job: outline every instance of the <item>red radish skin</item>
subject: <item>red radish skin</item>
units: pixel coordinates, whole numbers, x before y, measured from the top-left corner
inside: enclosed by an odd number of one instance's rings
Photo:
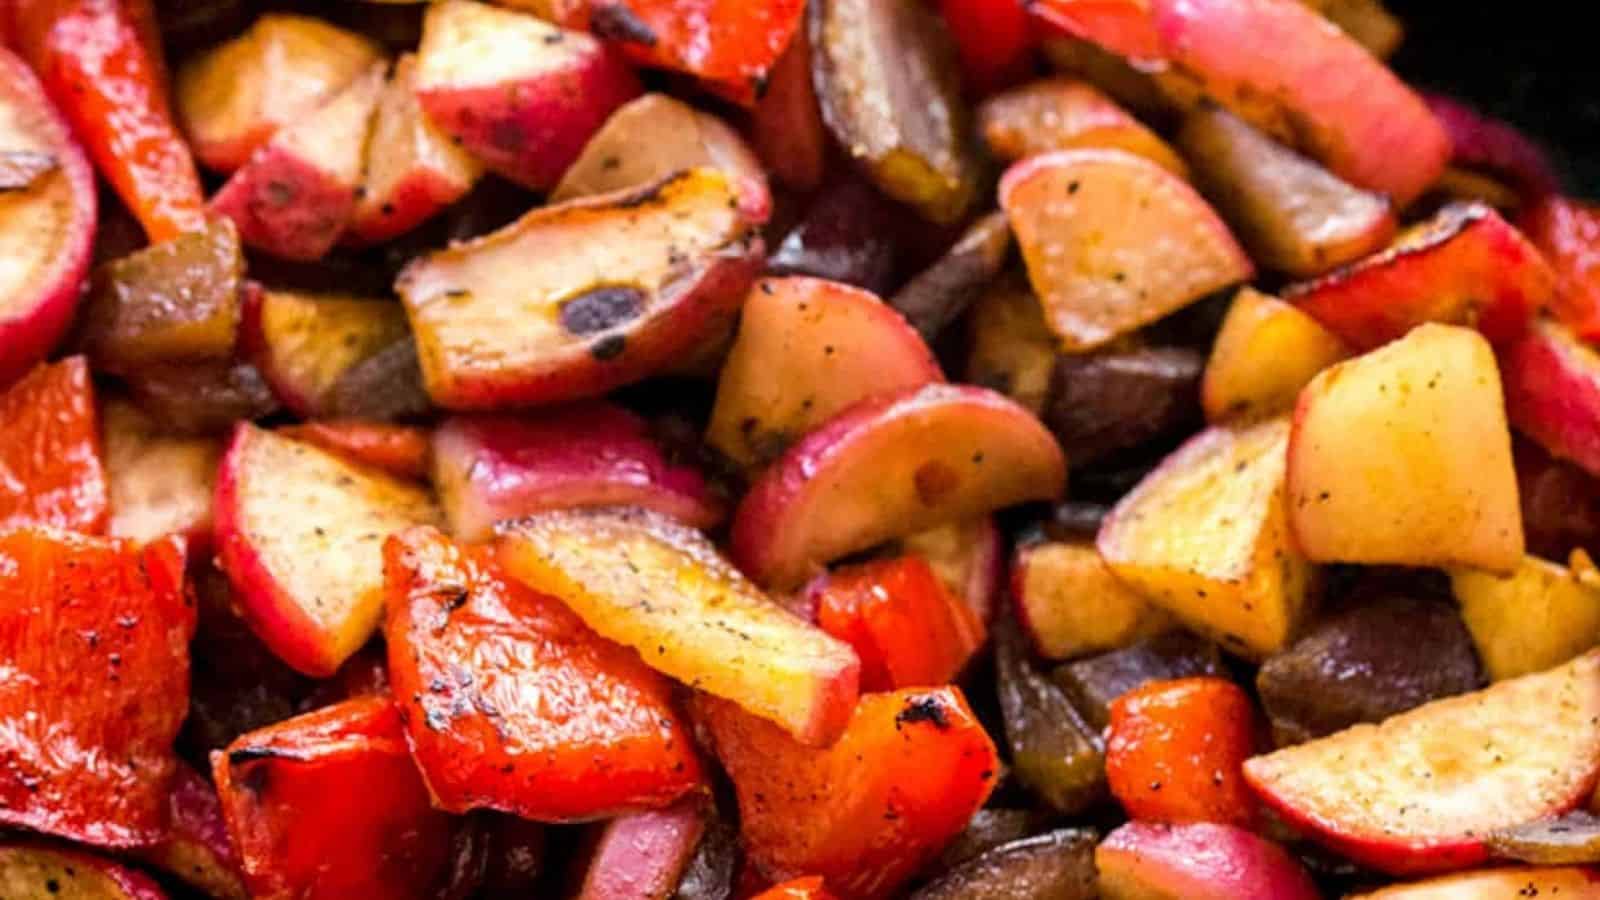
[[[1216,824],[1162,825],[1134,822],[1116,829],[1098,846],[1095,856],[1101,894],[1107,900],[1318,900],[1322,896],[1303,867],[1279,845],[1238,827]]]
[[[587,869],[576,900],[665,900],[672,896],[686,867],[695,854],[706,824],[702,798],[693,798],[667,808],[624,815],[601,826]]]
[[[1458,165],[1507,177],[1524,193],[1535,197],[1553,193],[1560,189],[1560,180],[1548,155],[1537,143],[1508,123],[1490,117],[1453,98],[1435,93],[1424,93],[1424,98],[1434,116],[1449,135],[1453,149],[1452,161]]]
[[[1552,321],[1542,321],[1502,354],[1501,365],[1505,384],[1507,414],[1513,424],[1555,456],[1572,461],[1592,474],[1600,474],[1600,353],[1577,337],[1565,326]]]
[[[93,168],[33,74],[23,62],[0,45],[0,152],[18,151],[47,154],[54,162],[52,170],[34,177],[27,188],[14,194],[0,188],[0,390],[45,358],[62,337],[77,306],[89,266],[98,217],[97,191]]]
[[[187,764],[180,764],[169,801],[171,828],[169,836],[162,842],[139,853],[141,857],[218,900],[248,900],[237,858],[227,832],[218,795],[210,782]]]

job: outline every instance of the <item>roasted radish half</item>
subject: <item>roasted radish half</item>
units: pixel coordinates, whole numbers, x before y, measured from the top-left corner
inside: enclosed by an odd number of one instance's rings
[[[1559,668],[1500,683],[1484,691],[1436,701],[1376,725],[1360,725],[1334,735],[1246,761],[1245,776],[1260,798],[1292,825],[1356,861],[1385,872],[1402,875],[1472,867],[1488,859],[1487,841],[1493,832],[1565,812],[1588,799],[1600,774],[1600,651],[1593,651]]]
[[[898,313],[867,291],[830,281],[805,277],[765,278],[752,288],[742,310],[738,334],[721,371],[716,400],[707,432],[707,443],[746,467],[756,467],[772,460],[823,421],[858,401],[943,380],[938,364],[925,343]]]
[[[743,300],[763,253],[753,224],[738,211],[738,189],[719,171],[695,168],[644,188],[537,209],[503,230],[417,259],[403,271],[397,284],[415,331],[425,387],[438,405],[461,409],[539,404],[596,395],[655,373],[727,325]]]
[[[1188,166],[1169,145],[1089,82],[1058,78],[1031,83],[987,98],[978,109],[979,129],[991,153],[1005,162],[1015,162],[1027,157],[1057,150],[1080,149],[1118,149],[1146,158],[1182,178],[1188,178]]]
[[[1571,566],[1563,566],[1528,555],[1512,575],[1504,577],[1468,568],[1451,573],[1452,590],[1460,606],[1460,613],[1490,679],[1498,681],[1554,667],[1595,646],[1600,646],[1600,575],[1586,553],[1574,552]]]
[[[146,414],[124,400],[111,400],[101,410],[102,439],[110,505],[109,535],[147,542],[168,534],[179,534],[204,547],[211,540],[214,484],[222,449],[221,441],[207,437],[182,437],[163,432]]]
[[[1030,500],[1055,499],[1065,487],[1065,458],[1052,436],[1035,417],[1009,399],[982,388],[934,384],[864,401],[832,418],[789,449],[760,476],[737,509],[730,544],[735,561],[759,583],[781,590],[794,588],[828,562],[897,537]]]
[[[653,509],[699,529],[714,526],[726,511],[723,503],[711,490],[701,473],[691,466],[675,463],[650,436],[647,422],[630,412],[602,401],[566,405],[526,416],[460,416],[445,420],[432,437],[432,477],[453,535],[463,541],[482,541],[492,537],[494,523],[551,510],[628,504]]]
[[[1322,896],[1303,867],[1279,845],[1242,828],[1217,824],[1163,825],[1133,821],[1108,835],[1095,852],[1101,896],[1109,900],[1316,900]]]
[[[304,417],[350,417],[383,418],[424,413],[429,405],[414,360],[409,359],[412,343],[403,306],[392,301],[335,295],[320,296],[284,291],[267,291],[252,306],[247,317],[252,356],[276,396],[291,412]],[[367,390],[366,379],[373,369],[390,369],[376,390]],[[384,357],[391,355],[405,356],[411,365],[389,366]]]
[[[497,557],[509,573],[532,588],[560,599],[601,635],[637,650],[649,665],[707,693],[726,698],[755,715],[777,723],[803,743],[825,745],[837,737],[850,716],[858,691],[859,661],[850,647],[779,607],[734,569],[699,532],[656,513],[630,507],[546,513],[502,526]]]
[[[1498,900],[1502,898],[1537,898],[1586,897],[1600,890],[1600,876],[1591,867],[1575,866],[1540,868],[1516,866],[1446,876],[1387,887],[1373,892],[1349,896],[1347,900]]]
[[[9,384],[50,353],[71,320],[88,268],[97,220],[97,197],[93,169],[26,64],[0,46],[0,389]]]
[[[1205,295],[1251,277],[1254,267],[1220,218],[1186,182],[1151,162],[1118,150],[1068,150],[1033,157],[1013,166],[1001,181],[1000,198],[1026,262],[1030,280],[1044,308],[1046,321],[1068,351],[1090,350],[1173,312]]]
[[[1322,370],[1352,355],[1349,347],[1310,316],[1291,305],[1247,287],[1237,294],[1214,341],[1201,384],[1201,401],[1207,420],[1214,423],[1230,419],[1244,420],[1279,415],[1291,411],[1302,388]]]
[[[233,585],[242,614],[265,643],[286,662],[306,675],[330,676],[377,630],[383,609],[382,545],[387,535],[413,525],[438,523],[441,515],[425,490],[372,469],[356,466],[315,447],[242,423],[235,431],[221,465],[216,492],[216,543],[220,562]]]
[[[1010,586],[1017,618],[1036,652],[1049,659],[1062,659],[1119,649],[1173,627],[1175,623],[1166,613],[1148,602],[1144,595],[1119,580],[1092,544],[1044,541],[1019,548],[1012,565]]]

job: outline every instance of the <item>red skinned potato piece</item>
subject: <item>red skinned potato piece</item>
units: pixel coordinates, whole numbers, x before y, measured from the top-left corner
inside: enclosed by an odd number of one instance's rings
[[[1322,843],[1363,864],[1391,874],[1404,875],[1469,868],[1487,860],[1490,833],[1568,811],[1586,801],[1600,776],[1600,652],[1591,652],[1559,668],[1496,684],[1484,691],[1436,701],[1375,725],[1359,725],[1334,735],[1246,761],[1244,775],[1259,797],[1287,822]]]
[[[166,900],[166,895],[156,882],[139,872],[108,861],[66,849],[41,845],[20,844],[0,847],[0,891],[7,900]]]
[[[180,67],[174,85],[175,109],[198,162],[226,175],[238,169],[279,130],[310,115],[380,59],[380,50],[365,37],[309,16],[271,12],[258,18],[244,34],[206,50]]]
[[[11,383],[48,355],[68,327],[88,271],[98,214],[94,173],[86,157],[36,79],[24,63],[0,45],[0,143],[0,390]]]
[[[1600,339],[1600,205],[1585,203],[1570,198],[1553,195],[1545,198],[1524,213],[1517,222],[1555,270],[1558,280],[1558,289],[1551,305],[1556,316],[1586,340]]]
[[[383,610],[382,544],[387,535],[416,524],[436,524],[441,517],[430,495],[415,485],[345,461],[315,447],[243,423],[238,426],[223,458],[216,491],[216,543],[219,559],[237,593],[237,605],[254,630],[280,658],[304,674],[328,677],[366,642],[380,624]]]
[[[978,107],[978,127],[988,148],[999,160],[1009,163],[1046,152],[1073,149],[1119,149],[1150,160],[1181,178],[1188,178],[1189,167],[1173,148],[1090,83],[1069,78],[1054,78],[1034,82],[990,97]]]
[[[890,895],[937,855],[982,805],[995,784],[999,763],[994,745],[956,687],[908,690],[863,696],[838,742],[822,750],[802,746],[774,726],[721,701],[701,696],[696,708],[738,796],[742,836],[748,860],[765,877],[778,882],[808,873],[822,876],[829,891],[846,900]]]
[[[401,57],[376,107],[371,136],[366,146],[363,187],[349,226],[349,238],[361,245],[378,244],[410,231],[468,193],[482,174],[482,166],[435,127],[425,115],[416,94],[417,60],[413,53]]]
[[[1591,474],[1600,474],[1600,353],[1560,323],[1541,320],[1522,338],[1502,353],[1501,364],[1505,384],[1506,412],[1515,427],[1545,448],[1553,456],[1571,461]]]
[[[1065,487],[1066,461],[1057,443],[1032,414],[999,394],[977,387],[934,384],[864,401],[846,409],[793,446],[758,478],[737,509],[730,539],[733,558],[758,582],[780,590],[795,587],[825,563],[897,537],[1031,500],[1055,499]]]
[[[429,430],[419,427],[351,420],[325,420],[310,422],[278,429],[283,436],[309,443],[359,464],[377,468],[399,477],[420,480],[427,479],[431,454]]]
[[[653,183],[676,172],[698,166],[720,169],[737,188],[742,214],[751,222],[764,223],[770,215],[772,202],[764,168],[736,131],[720,119],[664,94],[648,93],[618,108],[588,142],[548,197],[551,203]]]
[[[688,727],[672,707],[670,682],[642,664],[634,652],[599,637],[559,601],[509,580],[486,551],[459,546],[436,530],[419,527],[390,538],[383,550],[388,613],[385,629],[391,675],[412,750],[436,807],[457,814],[484,807],[540,821],[583,821],[666,804],[704,785]]]
[[[525,416],[460,416],[447,419],[432,435],[433,479],[453,537],[474,543],[492,538],[494,523],[555,509],[631,505],[655,510],[699,529],[719,523],[726,509],[696,468],[675,462],[651,439],[646,421],[621,407],[594,401],[558,407]]]
[[[814,190],[821,184],[825,173],[829,145],[812,81],[810,40],[806,28],[799,28],[769,74],[766,92],[750,111],[749,132],[754,149],[766,167],[779,182],[796,191],[807,192]]]
[[[101,417],[110,514],[107,533],[142,543],[170,534],[182,535],[196,549],[208,545],[212,534],[214,482],[222,451],[221,441],[207,437],[182,437],[162,432],[152,419],[124,400],[111,400],[103,406]]]
[[[700,533],[657,513],[630,507],[545,513],[502,526],[497,546],[498,559],[510,575],[540,592],[557,597],[603,636],[637,650],[649,665],[684,683],[733,702],[753,714],[777,723],[804,744],[827,745],[843,731],[858,693],[859,661],[850,647],[783,609],[754,587]]]
[[[1017,619],[1036,653],[1048,659],[1058,660],[1115,650],[1172,628],[1175,623],[1168,615],[1148,602],[1144,595],[1120,581],[1092,544],[1046,541],[1019,548],[1012,566],[1010,588]]]
[[[1181,179],[1145,159],[1118,150],[1068,150],[1032,157],[1011,167],[1000,183],[1000,204],[1008,216],[1048,324],[1069,352],[1093,349],[1160,318],[1212,292],[1252,277],[1255,268],[1216,213]]]
[[[142,859],[161,868],[216,900],[247,900],[248,896],[223,817],[220,799],[210,782],[187,764],[180,764],[169,796],[170,832],[159,844],[139,852]]]
[[[357,416],[372,411],[361,407],[372,400],[372,395],[351,396],[349,382],[363,367],[411,342],[405,311],[400,304],[387,300],[337,295],[315,295],[285,291],[265,291],[247,314],[253,360],[277,397],[288,410],[302,417]],[[394,402],[413,414],[425,412],[428,404],[413,366],[407,379],[403,374],[382,387],[394,395],[374,404],[373,410]]]
[[[243,243],[264,253],[292,261],[320,260],[335,245],[352,218],[363,181],[363,156],[373,117],[384,86],[387,63],[378,63],[358,76],[323,106],[275,134],[227,181],[210,202],[211,210],[234,221]]]
[[[702,798],[680,801],[672,807],[623,815],[597,828],[592,838],[593,845],[576,896],[580,900],[666,900],[676,895],[680,880],[693,857],[705,831],[707,818]]]
[[[89,367],[80,355],[54,363],[41,365],[0,395],[0,530],[34,523],[87,533],[102,533],[107,525],[109,500],[94,394]]]
[[[743,307],[737,336],[722,367],[715,403],[707,429],[707,443],[741,465],[754,469],[778,457],[788,446],[850,405],[875,397],[945,380],[931,351],[900,314],[869,292],[833,281],[797,276],[763,279],[753,287]]]
[[[1013,272],[996,279],[978,300],[967,319],[967,336],[969,348],[964,380],[1000,391],[1037,415],[1043,412],[1052,397],[1058,353],[1058,342],[1045,321],[1043,309],[1021,274]]]
[[[1317,900],[1322,896],[1305,869],[1279,845],[1243,829],[1229,825],[1202,823],[1175,826],[1135,822],[1122,826],[1107,836],[1094,853],[1101,895],[1106,900]]]
[[[425,15],[416,79],[417,98],[433,124],[495,172],[534,190],[546,190],[555,184],[612,112],[640,92],[639,84],[622,59],[593,37],[554,26],[530,15],[468,0],[448,0],[430,5]]]
[[[991,516],[985,516],[941,526],[907,536],[899,541],[900,549],[925,559],[948,589],[964,601],[980,623],[988,623],[993,619],[1006,561],[1005,541]]]
[[[1302,388],[1323,369],[1348,357],[1352,351],[1345,343],[1304,312],[1276,298],[1246,287],[1236,295],[1212,346],[1201,384],[1201,404],[1210,423],[1232,419],[1245,420],[1279,415],[1291,411]]]
[[[415,333],[425,386],[435,402],[452,410],[534,405],[595,396],[662,370],[710,335],[719,334],[742,302],[764,250],[754,227],[737,209],[737,191],[721,172],[695,168],[644,188],[536,209],[498,232],[424,256],[408,265],[397,282]]]
[[[1299,395],[1289,440],[1287,490],[1288,518],[1297,545],[1312,561],[1417,566],[1469,566],[1508,574],[1522,562],[1524,541],[1509,431],[1495,358],[1487,342],[1477,332],[1455,326],[1425,325],[1384,348],[1323,370]]]
[[[809,18],[813,81],[823,120],[836,140],[884,194],[907,205],[931,222],[952,225],[964,219],[976,196],[980,165],[969,147],[966,109],[960,95],[954,45],[936,13],[917,0],[818,0],[810,5]]]
[[[1498,344],[1514,339],[1526,329],[1529,318],[1553,300],[1556,276],[1537,249],[1495,211],[1480,204],[1451,204],[1427,221],[1404,232],[1388,249],[1309,282],[1288,287],[1282,296],[1359,350],[1369,350],[1401,337],[1414,327],[1429,322],[1474,326]]]
[[[1587,897],[1600,890],[1600,875],[1589,867],[1571,866],[1545,868],[1523,867],[1500,868],[1447,876],[1384,888],[1373,892],[1349,896],[1349,900],[1496,900],[1500,898],[1547,897]]]
[[[1452,162],[1456,165],[1505,178],[1526,196],[1540,197],[1560,190],[1560,180],[1548,155],[1538,144],[1509,124],[1485,115],[1458,100],[1439,94],[1429,93],[1424,98],[1433,114],[1449,135],[1453,147]]]
[[[435,884],[444,872],[453,820],[430,807],[428,794],[409,755],[399,715],[388,697],[350,700],[243,735],[223,751],[213,752],[211,762],[231,840],[238,853],[251,896],[260,900],[328,900],[359,897],[423,900],[434,896]]]
[[[181,539],[164,539],[140,548],[127,541],[83,536],[47,528],[22,528],[0,533],[0,657],[6,660],[6,677],[0,687],[0,823],[98,846],[128,848],[156,843],[168,832],[167,798],[178,762],[172,746],[188,707],[189,644],[197,621],[183,584],[185,555]]]

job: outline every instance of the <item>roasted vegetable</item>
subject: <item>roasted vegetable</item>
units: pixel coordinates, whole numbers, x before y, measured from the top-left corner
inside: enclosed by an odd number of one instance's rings
[[[1053,811],[1066,814],[1082,813],[1106,796],[1105,760],[1099,735],[1093,732],[1059,690],[1029,663],[1020,637],[1013,628],[1000,627],[995,635],[997,688],[1013,775]]]
[[[1207,823],[1172,826],[1133,822],[1118,828],[1101,843],[1095,854],[1101,897],[1107,900],[1161,900],[1314,900],[1321,896],[1303,867],[1278,845],[1238,827]]]
[[[1536,672],[1558,665],[1600,643],[1600,574],[1584,552],[1574,552],[1571,565],[1564,567],[1529,555],[1510,576],[1503,577],[1468,569],[1453,571],[1450,581],[1465,623],[1490,678],[1497,681]]]
[[[138,871],[85,854],[39,845],[0,846],[0,885],[6,889],[8,900],[165,900],[165,895],[156,882]]]
[[[1046,900],[1094,900],[1097,896],[1093,850],[1095,839],[1091,832],[1063,829],[999,846],[963,864],[913,894],[914,900]]]
[[[108,519],[108,492],[93,389],[87,364],[82,357],[71,357],[54,364],[42,364],[0,395],[0,487],[0,530],[34,524],[92,533],[104,532]]]
[[[1068,663],[1057,668],[1051,678],[1065,693],[1097,734],[1110,724],[1110,706],[1119,697],[1152,681],[1224,675],[1221,657],[1216,646],[1182,630],[1173,630],[1120,649]]]
[[[208,437],[182,437],[163,432],[149,417],[122,399],[105,402],[100,416],[109,507],[108,534],[147,543],[169,534],[181,535],[196,549],[207,546],[211,539],[215,477],[222,450],[221,441]]]
[[[1242,774],[1242,763],[1254,753],[1256,726],[1253,704],[1241,688],[1224,678],[1202,677],[1149,683],[1116,699],[1111,705],[1105,760],[1108,784],[1113,795],[1135,821],[1175,824],[1210,822],[1248,828],[1256,822],[1256,813]]]
[[[1142,595],[1117,579],[1091,543],[1044,542],[1019,547],[1012,565],[1010,588],[1017,618],[1038,654],[1050,659],[1064,659],[1123,647],[1135,640],[1167,630],[1174,624],[1165,613],[1150,605]]]
[[[1072,461],[1088,463],[1166,437],[1190,431],[1200,423],[1199,386],[1205,362],[1199,353],[1183,348],[1159,347],[1058,356],[1051,379],[1051,393],[1040,415]]]
[[[1292,411],[1299,393],[1321,370],[1351,355],[1346,344],[1305,313],[1273,297],[1245,287],[1236,295],[1213,345],[1201,384],[1201,401],[1208,422],[1268,418]]]
[[[980,297],[989,285],[1000,273],[1008,258],[1011,245],[1009,226],[1002,214],[992,213],[975,222],[937,262],[913,278],[890,298],[889,302],[926,341],[932,342]]]
[[[989,151],[1006,163],[1057,150],[1080,149],[1117,149],[1141,156],[1183,178],[1188,178],[1188,167],[1173,148],[1093,86],[1085,82],[1068,79],[1053,79],[1025,85],[987,99],[978,110],[979,127]]]
[[[767,272],[776,275],[806,275],[851,285],[881,294],[891,289],[902,250],[896,231],[898,211],[871,187],[854,178],[845,178],[819,191],[794,228],[787,233],[767,261]]]

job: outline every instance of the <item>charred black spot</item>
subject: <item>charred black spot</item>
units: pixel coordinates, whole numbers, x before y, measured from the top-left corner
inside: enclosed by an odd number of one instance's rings
[[[644,294],[638,288],[626,286],[603,286],[571,298],[562,306],[560,315],[562,326],[570,333],[576,335],[589,335],[609,330],[637,318],[643,308]]]
[[[599,3],[592,9],[590,27],[591,33],[607,41],[637,44],[648,47],[654,47],[659,39],[652,28],[644,21],[624,2]]]
[[[622,354],[626,347],[625,337],[621,335],[611,335],[596,341],[592,346],[590,351],[593,358],[602,362],[614,359]]]
[[[924,695],[910,698],[895,719],[897,726],[927,722],[942,731],[950,727],[948,715],[942,703],[937,697]]]

